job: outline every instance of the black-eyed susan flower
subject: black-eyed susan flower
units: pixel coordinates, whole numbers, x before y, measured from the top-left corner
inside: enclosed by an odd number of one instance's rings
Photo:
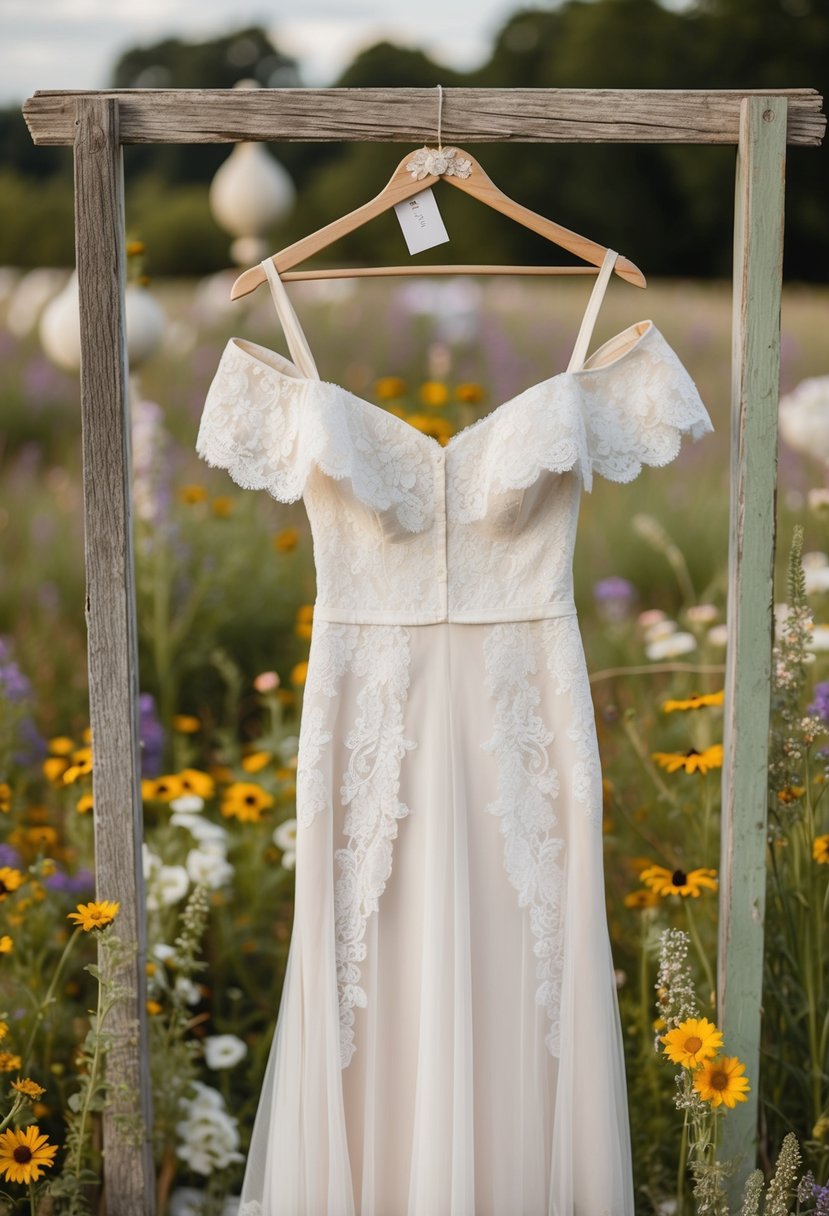
[[[69,756],[75,750],[75,743],[70,737],[62,736],[56,736],[48,741],[48,750],[50,754],[57,756]]]
[[[813,858],[820,864],[829,864],[829,834],[824,834],[816,837],[813,842],[812,849]]]
[[[213,513],[218,517],[223,518],[230,516],[234,508],[234,504],[232,498],[228,496],[216,496],[211,503]]]
[[[21,1057],[14,1053],[7,1051],[2,1051],[0,1054],[0,1072],[8,1072],[18,1070],[21,1066]]]
[[[94,806],[92,794],[85,794],[76,803],[75,809],[78,814],[85,814],[91,812]]]
[[[291,669],[290,676],[291,682],[296,685],[303,685],[307,677],[308,665],[308,661],[303,661],[298,663]]]
[[[693,747],[684,753],[673,753],[657,752],[651,753],[652,759],[663,768],[670,772],[675,772],[683,768],[686,773],[699,772],[703,774],[707,773],[709,769],[722,766],[723,758],[723,744],[715,744],[700,752]]]
[[[153,779],[143,779],[141,783],[143,799],[150,801],[160,801],[169,802],[187,792],[193,792],[183,788],[180,775],[176,774],[169,774]]]
[[[46,1092],[45,1088],[28,1078],[19,1078],[12,1083],[12,1088],[16,1091],[30,1098],[34,1099],[38,1098]]]
[[[723,1105],[733,1109],[737,1101],[747,1101],[746,1091],[751,1088],[747,1079],[743,1074],[746,1066],[736,1057],[721,1056],[705,1061],[694,1075],[693,1082],[694,1088],[704,1101],[708,1101],[715,1107]]]
[[[374,388],[376,396],[381,400],[394,400],[403,396],[406,391],[406,383],[402,378],[394,376],[380,377],[375,383]]]
[[[70,767],[70,763],[68,759],[62,756],[52,756],[46,758],[42,763],[41,770],[48,781],[53,785],[60,786],[64,784],[63,776]]]
[[[32,1124],[23,1130],[7,1129],[0,1134],[0,1172],[6,1181],[25,1184],[38,1180],[43,1170],[53,1164],[57,1146],[49,1144],[47,1135],[40,1133],[38,1125]]]
[[[419,390],[419,396],[421,401],[426,405],[433,408],[438,408],[444,406],[448,400],[449,394],[447,386],[442,381],[434,380],[429,380],[422,383]]]
[[[285,553],[293,551],[297,546],[299,539],[299,532],[297,528],[290,527],[280,530],[273,538],[273,546],[277,552]]]
[[[780,802],[787,804],[802,798],[805,793],[805,787],[801,786],[787,786],[777,792],[777,797]]]
[[[272,759],[271,753],[264,751],[253,751],[241,759],[241,766],[247,773],[254,773],[260,771],[270,763]]]
[[[722,1046],[723,1035],[712,1022],[704,1018],[687,1018],[681,1024],[660,1037],[665,1045],[663,1051],[671,1061],[693,1070],[703,1061],[715,1056]]]
[[[640,880],[658,895],[677,895],[699,897],[704,886],[715,891],[717,887],[716,870],[709,868],[698,868],[688,872],[678,869],[672,871],[660,865],[651,865],[640,873]]]
[[[260,822],[263,811],[273,805],[274,799],[272,795],[255,783],[235,782],[226,789],[220,809],[223,816],[236,818],[243,822]]]
[[[9,1028],[8,1023],[0,1020],[0,1042],[7,1036]]]
[[[172,721],[172,726],[175,731],[187,734],[197,733],[201,727],[200,719],[196,716],[183,714],[178,714],[173,716]]]
[[[158,1016],[162,1011],[163,1007],[159,1002],[153,999],[148,999],[146,1003],[146,1009],[149,1016]]]
[[[212,776],[200,770],[192,768],[185,768],[175,775],[179,786],[180,794],[191,794],[205,799],[211,797],[215,790],[215,782]]]
[[[472,382],[461,382],[456,386],[455,395],[458,401],[467,404],[478,404],[482,402],[484,397],[484,393],[483,388],[479,384]]]
[[[11,810],[11,796],[12,798],[11,788],[5,781],[0,784],[0,812],[7,813]]]
[[[659,897],[657,893],[650,889],[641,889],[629,893],[624,896],[623,902],[626,907],[637,909],[643,909],[655,906],[659,903]]]
[[[120,908],[120,904],[115,901],[93,901],[87,904],[79,904],[74,912],[67,914],[68,919],[72,920],[86,932],[99,928],[103,928],[114,920]]]
[[[0,902],[4,900],[21,886],[25,880],[25,876],[21,871],[11,867],[0,867]]]
[[[663,712],[672,712],[678,710],[692,710],[707,706],[721,706],[724,701],[724,688],[716,692],[708,694],[691,694],[687,699],[665,700],[662,705]]]
[[[452,434],[452,425],[446,418],[429,416],[424,414],[414,413],[406,416],[406,420],[410,426],[423,433],[432,437],[442,444],[446,443]]]
[[[297,610],[295,620],[294,629],[295,635],[304,640],[309,640],[312,634],[313,618],[313,604],[302,604]]]
[[[179,497],[181,501],[187,504],[192,504],[204,501],[207,497],[207,491],[202,485],[194,483],[182,486],[179,492]]]

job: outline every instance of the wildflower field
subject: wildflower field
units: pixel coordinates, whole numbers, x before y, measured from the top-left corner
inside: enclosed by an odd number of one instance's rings
[[[717,1158],[722,1122],[751,1089],[759,1095],[762,1170],[749,1181],[742,1214],[829,1213],[829,802],[829,495],[825,464],[780,444],[761,1075],[749,1076],[715,1022],[729,492],[730,286],[659,281],[637,296],[622,283],[612,283],[590,349],[645,316],[652,318],[691,372],[716,428],[667,469],[647,469],[627,486],[597,480],[582,500],[574,567],[576,599],[592,685],[603,768],[606,891],[627,1059],[638,1212],[662,1216],[728,1212],[722,1189],[728,1165]],[[153,1134],[159,1214],[232,1213],[279,1000],[292,923],[297,735],[313,616],[314,576],[309,530],[301,503],[285,506],[200,463],[193,451],[201,408],[225,341],[235,334],[287,353],[267,291],[229,305],[230,276],[149,285],[167,315],[163,345],[131,380],[151,1049],[155,1115]],[[0,479],[0,1084],[0,1211],[82,1214],[99,1211],[107,1013],[121,995],[96,968],[98,957],[118,959],[118,892],[94,891],[92,829],[94,759],[87,703],[78,379],[48,362],[11,272],[0,278]],[[322,378],[340,383],[444,441],[458,428],[566,366],[589,289],[583,280],[436,280],[290,284]],[[824,373],[829,291],[791,287],[784,292],[781,393]]]

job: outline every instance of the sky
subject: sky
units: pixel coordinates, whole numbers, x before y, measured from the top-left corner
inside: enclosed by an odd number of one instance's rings
[[[38,89],[106,89],[111,67],[123,51],[171,37],[201,42],[254,24],[266,29],[280,49],[297,58],[304,85],[328,86],[359,50],[383,38],[422,49],[438,62],[466,71],[486,60],[493,37],[511,11],[519,5],[512,0],[401,0],[225,0],[145,0],[0,0],[0,105],[19,105]],[[523,0],[520,7],[535,7],[531,0]]]

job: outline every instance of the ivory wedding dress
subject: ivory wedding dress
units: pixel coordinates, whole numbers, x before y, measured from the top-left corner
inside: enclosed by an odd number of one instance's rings
[[[594,472],[620,483],[678,456],[683,431],[697,439],[714,428],[690,375],[651,320],[635,322],[583,360],[616,252],[609,250],[594,287],[569,366],[507,401],[442,445],[393,414],[320,377],[284,286],[270,258],[263,263],[294,362],[248,339],[229,338],[206,398],[196,445],[198,454],[246,488],[265,490],[283,503],[303,498],[312,530],[317,589],[298,755],[295,916],[281,1001],[242,1185],[241,1216],[634,1216],[633,1182],[623,1046],[604,895],[601,772],[590,687],[573,596],[572,561],[581,486],[590,491]]]

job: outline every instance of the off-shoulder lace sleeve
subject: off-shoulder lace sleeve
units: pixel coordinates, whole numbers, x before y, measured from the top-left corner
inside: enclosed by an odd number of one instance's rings
[[[608,364],[594,359],[607,351],[605,347],[596,352],[577,375],[586,443],[586,474],[596,472],[614,482],[629,482],[638,475],[643,465],[664,466],[674,460],[680,452],[683,434],[689,434],[695,441],[714,430],[709,414],[689,373],[672,348],[651,321],[630,328],[634,330],[642,326],[640,339]],[[586,489],[591,489],[592,476],[585,475]]]
[[[231,339],[225,348],[205,400],[195,447],[197,454],[211,466],[224,468],[239,486],[249,489],[265,489],[282,502],[295,502],[301,497],[307,473],[306,462],[301,459],[301,430],[303,382],[286,374],[278,374],[237,347]]]

